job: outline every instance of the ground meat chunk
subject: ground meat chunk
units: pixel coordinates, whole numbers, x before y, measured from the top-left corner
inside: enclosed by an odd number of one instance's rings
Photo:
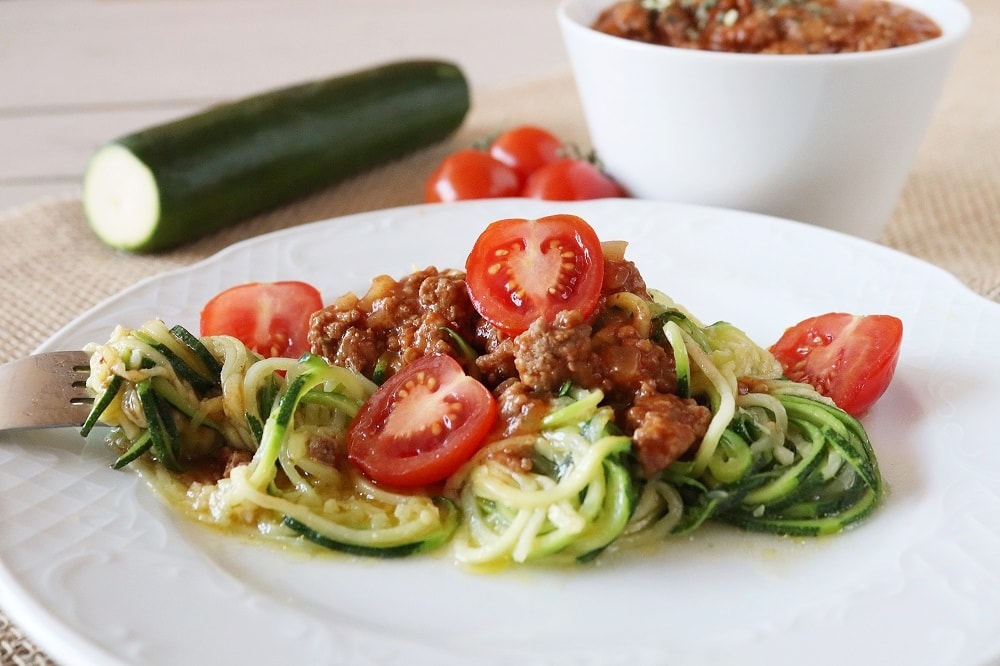
[[[341,461],[343,444],[336,439],[328,436],[317,435],[310,438],[307,444],[307,449],[309,457],[316,461],[329,466],[334,467]]]
[[[480,318],[477,323],[475,329],[474,345],[478,348],[488,353],[494,350],[505,341],[509,339],[500,329],[487,320]]]
[[[593,27],[598,30],[616,36],[646,42],[653,41],[657,38],[652,26],[653,13],[636,2],[617,2],[602,13]]]
[[[637,329],[625,320],[612,316],[601,322],[597,330],[575,311],[564,311],[550,324],[542,320],[535,321],[528,330],[512,339],[503,340],[492,352],[479,358],[477,364],[486,381],[516,378],[535,391],[556,391],[567,382],[589,389],[601,389],[612,403],[630,403],[633,396],[643,384],[650,383],[659,392],[673,392],[677,384],[673,357],[664,347],[641,335]]]
[[[312,351],[331,362],[371,377],[378,362],[385,363],[391,373],[417,358],[434,353],[455,354],[452,339],[446,329],[452,329],[465,339],[473,338],[478,317],[469,299],[463,273],[455,270],[441,271],[431,267],[406,276],[397,282],[386,276],[376,278],[366,295],[361,298],[349,293],[313,315],[310,322],[309,340]]]
[[[417,293],[418,312],[413,319],[416,324],[410,337],[401,331],[398,336],[398,349],[402,352],[400,367],[428,354],[439,353],[455,355],[452,336],[444,329],[450,329],[466,340],[472,339],[474,328],[470,323],[479,318],[469,298],[463,274],[455,271],[428,276],[420,282]]]
[[[496,394],[501,421],[504,427],[504,436],[510,436],[528,433],[536,433],[540,430],[541,422],[550,409],[549,399],[534,394],[530,387],[518,380],[509,380],[497,388]]]
[[[636,266],[633,262],[623,259],[605,259],[604,266],[604,276],[602,286],[602,294],[607,295],[622,292],[626,292],[638,295],[648,300],[649,296],[647,286]]]
[[[509,379],[519,377],[515,362],[515,355],[516,347],[513,338],[505,338],[497,341],[490,351],[479,356],[475,362],[483,383],[489,387],[495,387]]]
[[[430,274],[419,282],[417,296],[420,307],[426,318],[434,318],[448,323],[453,326],[465,327],[470,320],[478,317],[472,305],[463,272],[452,270],[439,273],[429,268]]]
[[[623,399],[629,399],[646,384],[651,383],[657,391],[667,393],[676,391],[676,377],[674,357],[663,347],[640,334],[635,327],[627,324],[615,325],[604,326],[594,337],[593,344],[596,364],[600,378],[599,386],[612,401],[619,402]]]
[[[658,12],[654,12],[656,15],[653,21],[655,28],[651,42],[664,45],[670,45],[683,43],[692,30],[696,29],[695,20],[677,3],[671,3],[669,6]]]
[[[584,387],[594,387],[595,358],[591,344],[591,326],[585,323],[580,313],[574,309],[558,313],[552,325],[541,319],[535,321],[528,330],[514,338],[514,363],[522,382],[537,391],[556,391],[568,380]]]
[[[636,397],[634,403],[626,412],[626,424],[632,431],[635,453],[646,477],[651,478],[684,455],[693,445],[704,437],[711,419],[711,411],[690,399],[683,399],[674,394],[659,393],[647,385]]]
[[[517,473],[529,473],[534,469],[533,452],[533,444],[531,439],[522,438],[521,440],[514,440],[513,446],[506,446],[498,450],[490,451],[487,455],[487,459],[500,464]]]

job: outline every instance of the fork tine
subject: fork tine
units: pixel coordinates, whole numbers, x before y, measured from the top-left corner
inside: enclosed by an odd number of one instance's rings
[[[89,371],[89,359],[85,351],[39,353],[0,366],[0,431],[39,428],[79,426],[85,421],[93,402],[86,389],[86,382]]]

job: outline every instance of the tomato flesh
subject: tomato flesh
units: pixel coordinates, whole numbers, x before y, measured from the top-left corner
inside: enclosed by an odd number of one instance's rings
[[[807,319],[789,328],[770,349],[782,366],[788,379],[809,384],[820,393],[830,398],[843,410],[856,417],[864,414],[884,394],[894,375],[900,352],[903,330],[902,322],[892,315],[870,315],[862,316],[843,313],[830,313]]]
[[[530,175],[522,191],[522,195],[529,198],[564,201],[624,197],[626,192],[619,184],[603,172],[594,164],[585,160],[573,158],[563,158],[544,166]]]
[[[424,200],[429,203],[448,202],[471,199],[513,197],[519,195],[522,184],[522,180],[515,170],[494,158],[488,152],[471,149],[464,149],[447,156],[439,165],[425,183]]]
[[[472,303],[480,315],[508,334],[517,335],[525,330],[539,317],[551,322],[560,311],[574,309],[588,318],[597,306],[603,281],[604,261],[600,242],[594,230],[582,219],[574,215],[560,214],[532,220],[517,218],[499,220],[490,224],[477,240],[466,262],[466,278]]]
[[[205,305],[200,314],[200,332],[202,336],[227,335],[235,337],[256,353],[266,357],[297,357],[309,350],[308,335],[310,315],[323,307],[321,293],[314,287],[301,281],[281,281],[268,283],[254,282],[232,287],[218,294]]]
[[[524,181],[536,170],[559,159],[562,155],[563,147],[560,139],[545,129],[530,125],[523,125],[503,132],[491,143],[489,151],[494,158],[514,169]]]
[[[497,405],[489,390],[482,384],[465,374],[458,362],[449,356],[440,354],[422,357],[401,369],[376,390],[355,418],[348,431],[347,457],[373,480],[386,485],[409,487],[427,485],[444,480],[471,458],[481,445],[496,420]]]

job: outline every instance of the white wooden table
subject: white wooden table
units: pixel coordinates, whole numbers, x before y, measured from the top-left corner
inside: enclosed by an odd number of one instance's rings
[[[515,83],[568,68],[555,16],[556,0],[414,0],[388,3],[365,0],[5,0],[0,3],[0,210],[76,189],[88,157],[100,143],[139,128],[193,112],[208,104],[314,78],[320,78],[399,58],[436,57],[454,60],[464,69],[474,89]]]

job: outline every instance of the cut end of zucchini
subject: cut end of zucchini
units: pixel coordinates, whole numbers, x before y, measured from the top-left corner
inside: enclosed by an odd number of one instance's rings
[[[83,202],[85,214],[92,229],[102,241],[114,248],[132,251],[142,250],[147,247],[158,225],[160,214],[160,199],[156,180],[150,169],[128,149],[118,144],[109,144],[99,149],[92,157],[85,173],[83,185]]]

